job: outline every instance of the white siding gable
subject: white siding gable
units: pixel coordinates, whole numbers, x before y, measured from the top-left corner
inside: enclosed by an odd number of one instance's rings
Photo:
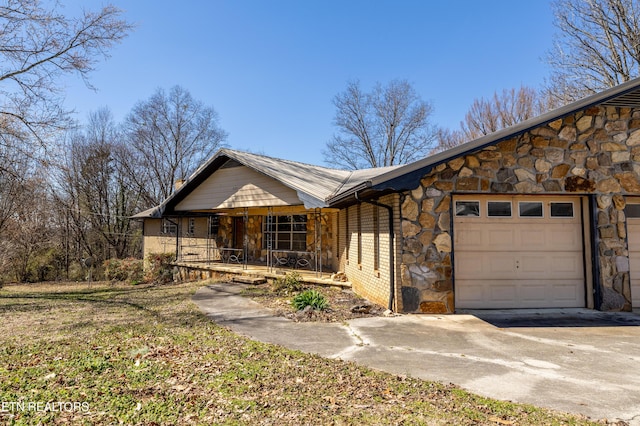
[[[215,209],[247,207],[259,207],[297,205],[302,204],[296,191],[271,178],[245,166],[223,168],[216,171],[181,201],[174,209],[178,211]]]

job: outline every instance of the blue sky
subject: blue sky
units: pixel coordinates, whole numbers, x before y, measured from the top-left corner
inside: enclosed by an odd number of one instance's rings
[[[538,88],[550,72],[543,57],[552,46],[552,13],[548,1],[478,0],[419,1],[337,0],[212,0],[208,1],[112,0],[113,4],[125,10],[125,18],[137,24],[136,30],[111,52],[111,58],[101,63],[90,78],[97,92],[87,89],[79,79],[69,80],[65,105],[76,110],[78,121],[83,122],[89,113],[105,106],[110,108],[116,120],[121,121],[138,101],[147,100],[158,87],[167,89],[177,84],[189,90],[193,97],[216,109],[219,114],[220,126],[229,133],[228,144],[233,148],[314,164],[324,164],[322,150],[335,131],[333,97],[345,89],[348,80],[359,80],[366,90],[376,82],[385,83],[393,79],[408,79],[422,98],[433,104],[432,123],[441,127],[457,128],[474,99],[492,96],[494,92],[526,85]],[[104,2],[91,0],[65,2],[68,11],[99,8]]]

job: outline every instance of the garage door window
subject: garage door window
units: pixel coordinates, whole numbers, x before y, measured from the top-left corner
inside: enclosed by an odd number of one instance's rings
[[[479,201],[456,201],[456,216],[479,217],[480,215],[480,205]]]
[[[512,213],[511,202],[497,201],[489,201],[487,205],[487,213],[489,217],[511,217]]]
[[[519,202],[519,213],[520,217],[543,218],[543,206],[542,202]]]
[[[574,216],[573,203],[559,202],[552,202],[550,206],[550,211],[551,217],[556,217],[560,218],[564,217],[571,218]]]
[[[632,218],[640,218],[640,204],[627,204],[625,208],[625,213],[627,217]]]

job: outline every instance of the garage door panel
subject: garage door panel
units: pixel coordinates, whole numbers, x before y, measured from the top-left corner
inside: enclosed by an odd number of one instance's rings
[[[455,234],[456,242],[457,246],[471,249],[476,248],[481,248],[483,244],[482,229],[475,227],[463,227]]]
[[[487,253],[483,255],[489,267],[488,272],[497,278],[510,278],[515,276],[517,259],[512,253],[497,253]]]
[[[495,279],[513,279],[516,275],[516,258],[513,253],[497,252],[469,252],[470,256],[465,256],[457,261],[456,277],[460,279],[471,279],[484,276],[489,276]]]
[[[549,260],[547,263],[550,267],[550,271],[555,278],[567,278],[581,275],[583,268],[583,258],[582,253],[574,252],[576,253],[551,253],[549,256]]]
[[[507,229],[493,228],[487,227],[487,232],[486,238],[483,238],[483,244],[491,247],[495,250],[505,247],[512,247],[519,244],[519,242],[516,238],[516,233],[511,229]]]
[[[516,297],[517,289],[512,282],[507,282],[503,284],[498,282],[490,286],[490,294],[491,300],[495,301],[499,303],[509,303],[513,301]]]
[[[546,264],[548,256],[541,253],[539,254],[531,254],[524,256],[522,256],[519,262],[519,267],[520,269],[519,274],[521,277],[525,277],[529,275],[536,276],[547,276],[548,268]]]
[[[539,306],[543,305],[547,298],[546,290],[546,286],[543,284],[531,284],[521,283],[520,298],[526,303],[530,303],[537,302],[538,307]]]
[[[546,233],[549,237],[549,241],[556,250],[562,250],[569,249],[582,250],[582,235],[580,227],[575,225],[567,224],[563,225],[551,226],[546,229]]]
[[[631,302],[634,309],[640,308],[640,218],[632,217],[627,216],[627,223],[628,244],[629,252],[630,274],[631,298]]]
[[[456,297],[459,303],[471,308],[480,306],[486,302],[485,291],[485,287],[482,282],[467,280],[460,280],[458,284],[460,290],[456,290]]]
[[[550,217],[550,201],[544,197],[515,196],[501,199],[511,199],[514,213],[519,201],[543,201],[546,211],[540,218],[501,217],[486,217],[486,201],[492,197],[480,198],[480,216],[473,218],[465,217],[463,222],[454,217],[455,299],[458,308],[480,309],[560,307],[585,307],[585,294],[582,223],[577,208],[580,204],[580,198],[567,198],[561,200],[573,202],[575,217],[569,218]]]
[[[529,278],[562,279],[573,278],[582,274],[582,253],[561,253],[554,252],[550,253],[535,253],[526,255],[521,257],[519,262],[520,268],[520,277],[524,279]]]
[[[522,244],[526,244],[528,250],[543,250],[548,247],[548,237],[547,233],[544,228],[539,225],[528,229],[520,229],[520,239],[523,243]]]
[[[577,291],[582,281],[574,280],[568,280],[566,281],[557,282],[555,281],[551,282],[553,299],[557,301],[560,304],[564,304],[563,301],[568,303],[572,301],[577,300],[581,297],[585,297],[584,296],[583,292]],[[582,307],[580,306],[573,306],[576,307]]]
[[[528,251],[547,251],[551,250],[556,251],[573,250],[582,251],[582,237],[580,228],[574,224],[567,223],[559,225],[545,224],[528,225],[527,229],[522,229],[520,235],[521,249]]]
[[[495,280],[461,280],[456,283],[456,302],[468,309],[510,309],[515,307],[520,308],[537,308],[544,307],[551,308],[584,307],[584,293],[575,290],[582,285],[582,281],[571,280],[565,281],[521,281],[509,280],[505,281]],[[514,301],[517,301],[517,306],[514,306]]]
[[[635,253],[634,252],[630,250],[630,277],[632,280],[635,279],[640,279],[640,255],[635,255]]]

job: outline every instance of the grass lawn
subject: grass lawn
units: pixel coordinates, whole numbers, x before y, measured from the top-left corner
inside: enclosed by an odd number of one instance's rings
[[[382,373],[339,360],[331,360],[249,340],[216,325],[199,312],[189,298],[203,283],[190,283],[162,286],[71,283],[7,285],[0,292],[0,411],[0,424],[315,424],[466,424],[470,425],[553,424],[591,424],[584,419],[533,407],[492,400],[475,396],[455,387]]]

